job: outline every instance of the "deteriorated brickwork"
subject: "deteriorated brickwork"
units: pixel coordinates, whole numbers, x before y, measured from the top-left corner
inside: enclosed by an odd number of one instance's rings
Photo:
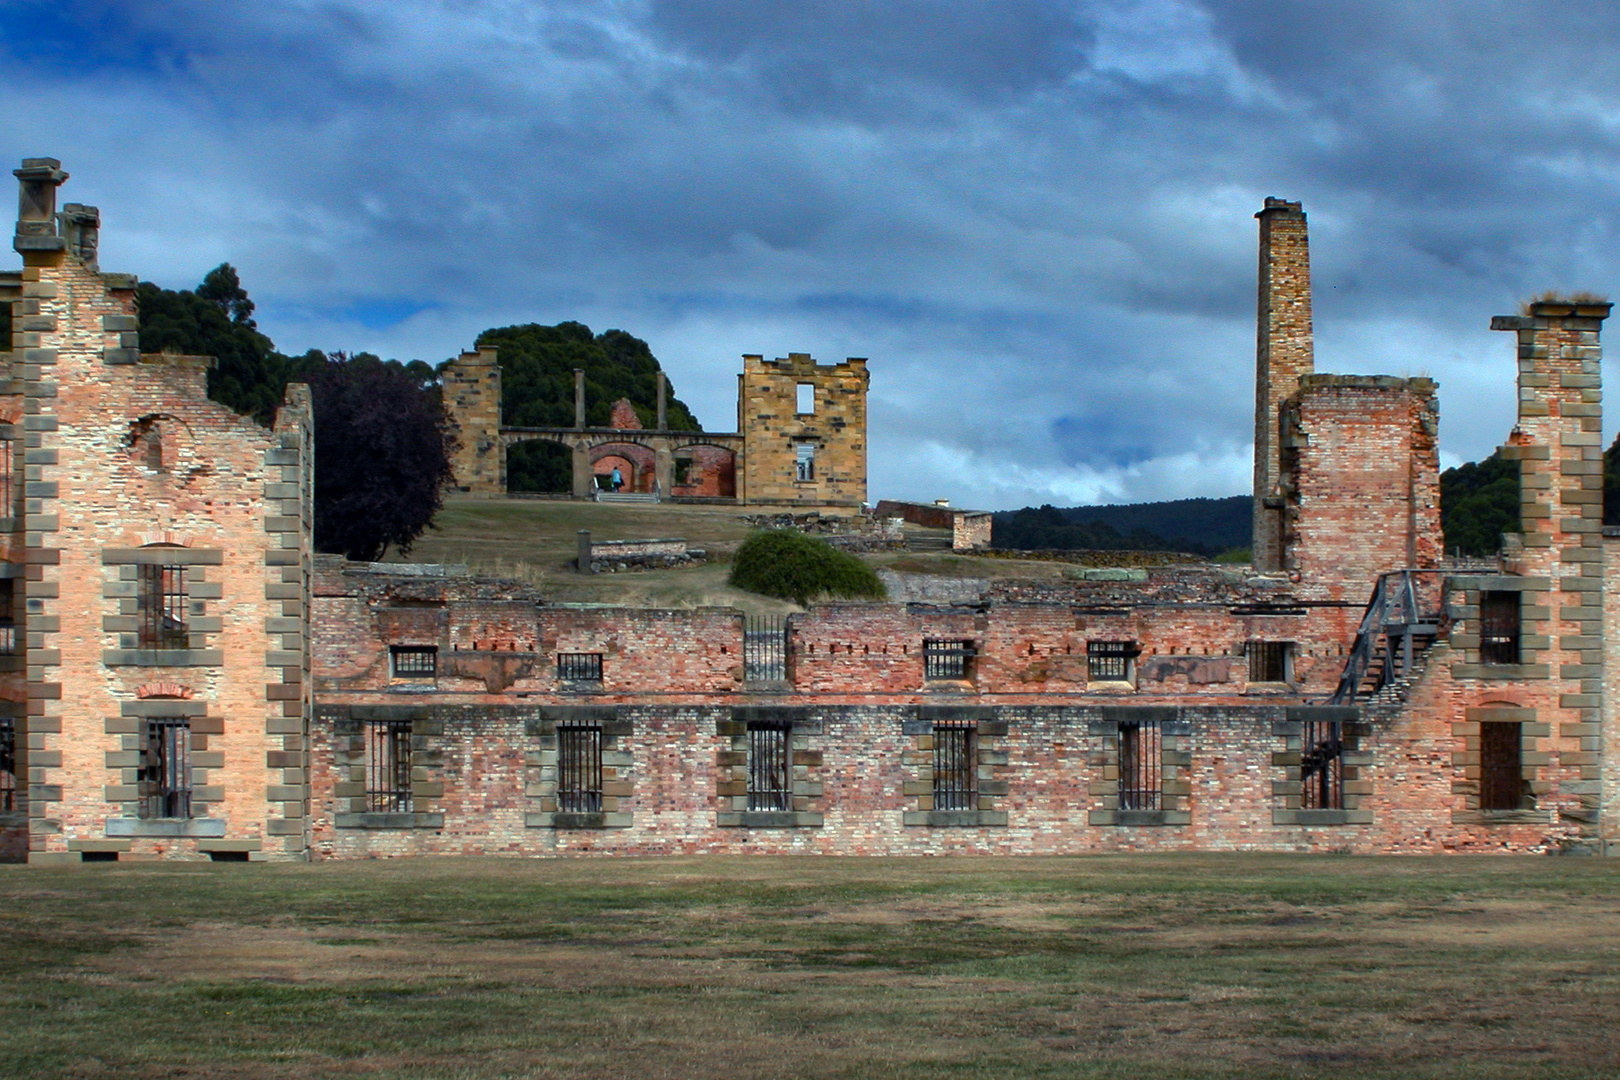
[[[740,498],[746,503],[858,506],[866,502],[866,401],[869,378],[865,359],[855,357],[834,365],[817,365],[809,354],[793,353],[770,362],[758,355],[744,356],[744,369],[739,378],[739,428],[746,446],[738,465]]]
[[[1256,381],[1253,566],[1262,572],[1282,568],[1282,483],[1280,413],[1282,402],[1296,391],[1302,378],[1314,371],[1310,270],[1306,217],[1299,203],[1267,197],[1263,210],[1256,214],[1260,227]]]
[[[441,375],[442,398],[447,415],[456,431],[458,446],[452,458],[453,473],[460,492],[479,495],[505,494],[505,452],[499,436],[501,413],[501,375],[495,348],[481,348],[472,352],[464,352],[447,366]]]

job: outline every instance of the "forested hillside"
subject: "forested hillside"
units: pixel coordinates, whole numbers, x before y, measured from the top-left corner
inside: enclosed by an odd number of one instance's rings
[[[1252,530],[1252,500],[1246,495],[1219,499],[1199,498],[1149,503],[1060,508],[1048,505],[994,514],[993,544],[1004,549],[1170,550],[1211,556],[1250,545]]]

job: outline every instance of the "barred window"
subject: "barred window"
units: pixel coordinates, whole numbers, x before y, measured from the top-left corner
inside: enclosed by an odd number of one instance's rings
[[[1524,773],[1522,750],[1522,725],[1518,722],[1493,721],[1480,723],[1480,808],[1486,810],[1534,809],[1534,799]]]
[[[1342,725],[1340,721],[1311,719],[1303,722],[1301,767],[1302,795],[1301,806],[1306,809],[1344,809],[1343,796],[1343,746]]]
[[[0,656],[19,656],[17,630],[14,620],[14,597],[15,579],[0,579]]]
[[[365,730],[366,740],[366,810],[373,812],[409,812],[412,804],[411,792],[412,724],[409,720],[367,721]]]
[[[749,811],[789,811],[792,804],[791,723],[750,722],[747,729],[748,741],[748,778],[747,803]]]
[[[185,649],[189,647],[189,632],[186,619],[187,601],[186,567],[181,565],[138,564],[137,584],[138,647],[145,649]]]
[[[1161,810],[1162,804],[1161,731],[1158,721],[1120,723],[1118,737],[1119,759],[1119,808],[1126,810]]]
[[[1248,641],[1246,648],[1249,670],[1248,681],[1252,683],[1284,683],[1289,682],[1293,642],[1264,641]]]
[[[976,724],[936,724],[933,728],[933,806],[935,810],[972,810],[977,808],[977,781]]]
[[[970,640],[959,640],[929,639],[924,641],[925,677],[930,680],[954,679],[961,680],[970,678],[973,658],[975,654],[974,642]]]
[[[1140,651],[1137,643],[1130,641],[1094,641],[1087,644],[1088,672],[1088,681],[1133,681],[1135,674],[1135,660]]]
[[[436,677],[437,648],[417,646],[392,646],[390,650],[393,674],[395,678],[410,679],[431,679]]]
[[[13,440],[6,438],[0,438],[0,517],[16,517],[15,497],[17,490],[14,479],[14,459]]]
[[[1480,658],[1483,664],[1521,664],[1521,606],[1519,593],[1510,591],[1485,591],[1481,596]]]
[[[559,653],[557,657],[557,679],[562,682],[601,682],[603,678],[602,653]]]
[[[191,743],[188,718],[155,718],[146,720],[143,757],[139,777],[140,816],[144,818],[189,818],[191,814]]]
[[[797,443],[796,448],[796,480],[803,482],[813,481],[815,477],[815,445],[810,443]]]
[[[558,810],[567,813],[596,813],[602,811],[602,727],[588,725],[560,725],[557,730],[558,744],[558,783],[557,788]]]
[[[0,717],[0,811],[12,811],[16,809],[16,795],[15,720],[10,717]]]

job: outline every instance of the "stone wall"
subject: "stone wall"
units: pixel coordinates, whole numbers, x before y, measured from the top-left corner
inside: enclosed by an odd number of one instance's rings
[[[501,374],[495,348],[480,348],[475,351],[464,352],[445,369],[441,376],[442,397],[446,413],[456,431],[458,446],[452,458],[453,471],[458,489],[464,493],[482,495],[499,495],[505,492],[505,453],[500,441],[501,411]]]
[[[867,424],[866,401],[869,378],[865,359],[851,358],[839,364],[819,365],[807,354],[795,353],[769,362],[759,355],[746,355],[739,381],[739,431],[745,436],[744,452],[738,464],[738,495],[748,504],[858,506],[867,500]],[[799,385],[812,387],[812,411],[799,413]],[[811,476],[801,479],[800,462],[801,446],[814,456]]]

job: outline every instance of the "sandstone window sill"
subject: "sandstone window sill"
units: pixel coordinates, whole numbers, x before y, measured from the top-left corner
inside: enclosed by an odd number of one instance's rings
[[[1088,682],[1085,688],[1088,693],[1119,695],[1133,694],[1137,692],[1137,687],[1135,683],[1127,681],[1111,680],[1100,680],[1093,682]]]
[[[1007,827],[1009,815],[1004,811],[982,810],[935,811],[912,811],[903,813],[903,825],[910,827],[955,828]]]
[[[388,830],[395,829],[443,829],[444,817],[443,813],[405,812],[389,813],[383,812],[361,812],[357,813],[339,813],[334,816],[335,828]]]
[[[537,812],[525,814],[525,826],[532,828],[547,828],[561,830],[597,830],[632,827],[633,819],[631,813],[599,812]]]
[[[106,821],[106,836],[111,837],[208,837],[221,838],[225,836],[226,822],[223,818],[173,818],[113,818]]]
[[[773,829],[822,828],[824,819],[821,813],[794,811],[719,811],[717,815],[716,826],[724,828]]]

